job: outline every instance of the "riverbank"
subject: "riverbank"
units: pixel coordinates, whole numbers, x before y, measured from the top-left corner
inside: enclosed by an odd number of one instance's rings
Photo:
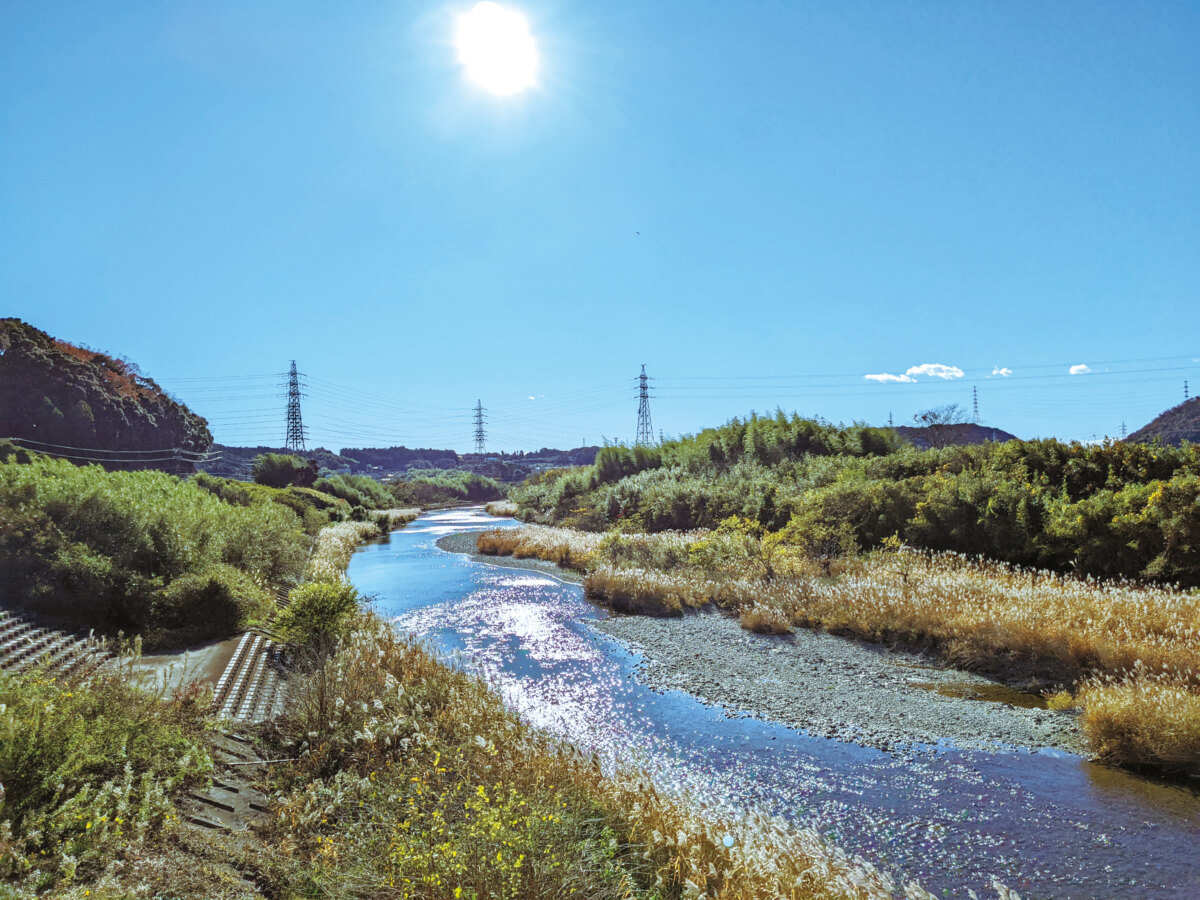
[[[848,856],[816,832],[761,813],[734,817],[661,788],[646,773],[622,769],[605,774],[590,756],[525,722],[480,678],[446,663],[394,624],[360,607],[298,599],[288,608],[284,630],[309,650],[292,686],[293,703],[271,728],[270,750],[283,764],[270,770],[277,814],[264,836],[288,864],[292,887],[304,879],[312,891],[349,897],[561,897],[575,895],[602,898],[722,897],[731,900],[831,900],[837,898],[933,900],[916,884],[899,885],[869,863]],[[358,595],[344,573],[353,531],[330,528],[314,557],[328,556],[323,571],[340,577],[321,586],[352,598]],[[340,635],[327,653],[316,651],[321,642],[301,638],[306,629],[312,638]]]
[[[1004,691],[1006,703],[968,697],[992,695],[1005,690],[983,677],[942,666],[918,654],[890,651],[839,636],[804,630],[783,636],[760,635],[742,629],[736,619],[718,612],[700,612],[672,618],[613,615],[590,625],[629,646],[644,657],[641,670],[645,684],[660,692],[679,689],[734,715],[752,716],[794,727],[812,734],[893,752],[948,743],[963,749],[1052,749],[1086,756],[1086,746],[1074,712],[1022,707],[1014,704],[1037,701],[1034,695]],[[483,555],[475,552],[475,532],[445,535],[436,542],[442,550],[467,554],[488,565],[537,571],[580,585],[583,576],[542,560]]]
[[[436,546],[445,551],[466,554],[476,561],[484,564],[501,568],[511,568],[535,571],[552,576],[562,581],[582,585],[585,577],[577,572],[561,567],[554,563],[540,559],[485,555],[478,552],[476,543],[479,531],[465,531],[442,536],[436,542]]]

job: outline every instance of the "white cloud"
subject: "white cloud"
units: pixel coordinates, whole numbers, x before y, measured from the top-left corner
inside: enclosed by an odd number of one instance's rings
[[[880,373],[876,374],[870,374],[864,375],[864,379],[882,383],[896,382],[897,383],[911,383],[916,380],[908,375],[901,375],[886,373]]]
[[[992,374],[993,377],[1010,377],[1012,374],[1012,369],[1005,367],[994,367]]]
[[[927,376],[940,378],[946,380],[964,377],[964,371],[955,366],[928,363],[908,368],[906,375],[912,378],[919,376]]]
[[[536,396],[530,395],[526,398],[529,400],[535,400],[538,398],[534,397]]]
[[[1088,374],[1092,372],[1089,366],[1085,364],[1079,364],[1073,365],[1069,368],[1069,375],[1079,375]]]

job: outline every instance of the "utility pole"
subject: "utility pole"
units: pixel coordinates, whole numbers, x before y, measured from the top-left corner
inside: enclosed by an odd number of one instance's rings
[[[475,453],[480,454],[485,453],[486,448],[485,411],[482,405],[481,400],[477,400],[477,405],[474,412],[474,441]]]
[[[972,390],[973,394],[973,421],[977,426],[980,422],[980,417],[977,391],[977,387],[973,386]]]
[[[634,445],[652,445],[654,441],[654,435],[649,406],[649,387],[645,364],[642,364],[639,380],[639,402],[637,436]]]
[[[287,410],[287,421],[285,447],[288,451],[306,453],[306,431],[302,422],[300,401],[302,395],[299,375],[295,360],[292,359],[289,374]]]

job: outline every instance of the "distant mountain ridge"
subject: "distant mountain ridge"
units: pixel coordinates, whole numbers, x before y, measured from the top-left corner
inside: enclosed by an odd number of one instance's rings
[[[447,449],[394,447],[383,448],[343,448],[339,454],[322,447],[296,454],[316,461],[322,469],[370,475],[377,478],[402,477],[433,471],[458,469],[475,472],[508,482],[518,482],[536,472],[551,468],[593,464],[599,448],[594,446],[562,450],[547,448],[529,452],[482,454],[463,454]],[[219,458],[200,466],[211,474],[247,478],[255,457],[268,453],[290,453],[283,448],[263,446],[243,447],[214,444],[213,449],[220,452]]]
[[[1150,443],[1157,439],[1168,445],[1178,445],[1186,441],[1192,443],[1200,443],[1200,396],[1188,400],[1165,411],[1141,428],[1129,435],[1128,441],[1138,443]]]
[[[0,318],[0,438],[17,438],[47,446],[57,445],[60,455],[70,452],[62,448],[79,448],[95,451],[143,451],[175,449],[199,453],[207,451],[213,442],[206,420],[168,396],[158,384],[141,372],[133,362],[54,338],[17,318]]]

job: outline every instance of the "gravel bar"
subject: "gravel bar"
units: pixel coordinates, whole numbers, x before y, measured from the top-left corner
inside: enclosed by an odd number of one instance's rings
[[[955,696],[964,693],[997,693],[996,683],[973,673],[942,667],[929,658],[816,631],[800,630],[785,636],[756,635],[741,628],[736,619],[715,610],[670,619],[615,614],[589,624],[597,630],[624,643],[644,657],[639,670],[643,681],[657,691],[682,690],[735,716],[751,716],[784,724],[815,735],[889,751],[907,751],[938,745],[977,750],[1052,749],[1086,756],[1087,752],[1075,712],[1025,708],[1011,703]],[[548,562],[476,555],[474,532],[445,536],[437,542],[442,549],[469,554],[487,564],[535,570],[579,584],[583,578]]]

